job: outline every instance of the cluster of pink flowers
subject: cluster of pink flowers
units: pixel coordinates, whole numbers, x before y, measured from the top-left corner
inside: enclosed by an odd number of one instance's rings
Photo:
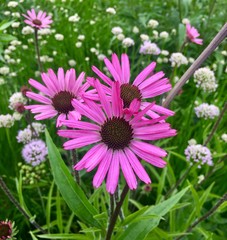
[[[120,172],[120,168],[130,189],[137,189],[137,177],[147,184],[151,183],[150,178],[141,163],[141,159],[157,167],[161,168],[165,167],[166,163],[162,158],[168,154],[159,147],[151,145],[149,141],[170,137],[176,135],[176,130],[172,129],[169,123],[164,122],[167,117],[174,115],[175,113],[153,102],[145,101],[171,90],[171,86],[168,79],[164,77],[164,73],[160,72],[154,73],[156,63],[152,62],[131,82],[129,57],[125,54],[121,54],[121,62],[114,53],[111,61],[105,57],[104,61],[113,79],[110,78],[93,65],[92,69],[98,78],[88,77],[84,84],[85,73],[81,73],[77,78],[74,68],[65,72],[59,67],[57,76],[52,69],[41,75],[44,85],[33,79],[28,80],[30,84],[41,93],[35,93],[29,90],[26,94],[28,98],[38,101],[39,104],[26,106],[31,112],[36,114],[34,119],[39,120],[50,118],[57,116],[57,127],[64,125],[67,129],[58,130],[58,135],[71,139],[64,143],[64,149],[68,150],[81,148],[89,145],[93,145],[90,149],[78,163],[74,167],[75,171],[85,169],[89,172],[97,167],[96,173],[93,179],[93,184],[95,188],[99,187],[106,177],[106,183],[107,191],[113,194],[117,188]]]
[[[66,126],[67,129],[58,130],[58,135],[70,139],[64,143],[64,149],[68,150],[81,148],[89,145],[93,145],[90,149],[78,163],[73,168],[78,171],[86,168],[88,172],[97,167],[96,173],[93,179],[93,183],[94,187],[99,187],[106,178],[106,183],[107,191],[113,194],[117,188],[120,172],[121,170],[130,189],[137,189],[137,177],[147,184],[151,183],[150,178],[141,163],[141,159],[157,167],[161,168],[165,167],[166,163],[162,158],[168,154],[165,151],[149,142],[152,141],[176,135],[176,130],[171,128],[170,124],[164,120],[168,117],[174,115],[172,111],[156,104],[154,101],[150,103],[150,99],[169,91],[171,89],[171,85],[165,75],[162,71],[155,73],[156,62],[152,62],[132,81],[130,74],[130,63],[127,54],[122,54],[120,60],[116,54],[112,54],[112,59],[105,58],[104,62],[112,78],[106,75],[95,66],[91,67],[97,77],[87,77],[85,82],[85,72],[81,72],[77,78],[75,69],[65,71],[59,67],[57,74],[50,68],[47,73],[41,73],[43,84],[33,79],[29,80],[30,85],[37,89],[39,93],[31,91],[26,92],[27,97],[40,103],[26,106],[25,108],[35,114],[35,120],[42,120],[57,116],[56,127]],[[25,22],[37,30],[48,27],[52,20],[45,12],[39,11],[37,14],[33,8],[31,11],[27,11],[28,15],[24,15],[26,18]],[[154,54],[159,54],[160,49],[155,49],[157,50]]]

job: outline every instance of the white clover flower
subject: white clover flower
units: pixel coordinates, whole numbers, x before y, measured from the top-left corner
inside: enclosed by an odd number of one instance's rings
[[[82,42],[78,42],[80,41],[76,42],[75,46],[78,48],[80,48],[82,46]]]
[[[169,33],[165,31],[161,32],[160,31],[159,37],[163,39],[167,39],[169,37]]]
[[[190,57],[188,59],[189,63],[192,63],[196,60],[194,58]]]
[[[12,94],[9,100],[9,108],[13,110],[15,110],[16,104],[20,103],[25,104],[27,103],[27,99],[25,98],[21,92],[17,92],[13,94]]]
[[[225,142],[227,142],[227,134],[225,133],[221,135],[221,139]]]
[[[136,34],[139,33],[139,28],[136,26],[134,26],[132,30],[132,32]]]
[[[94,25],[96,22],[94,20],[90,20],[90,25]]]
[[[123,31],[121,27],[117,26],[118,27],[113,27],[111,31],[114,35],[119,35],[119,34],[123,33]]]
[[[170,55],[169,54],[169,51],[165,50],[162,50],[161,53],[161,55],[166,56]]]
[[[4,115],[0,115],[0,127],[10,128],[11,127],[14,125],[14,119],[12,115],[8,114]]]
[[[6,16],[10,15],[11,12],[9,11],[5,11],[4,14]]]
[[[176,35],[176,31],[177,33],[176,29],[172,29],[171,32],[172,35]]]
[[[31,130],[33,129],[32,128],[33,128],[35,131],[35,135],[38,136],[45,131],[46,125],[44,124],[42,124],[38,122],[34,122],[32,123],[32,127],[31,129],[31,126],[29,124],[27,128]]]
[[[12,1],[8,2],[8,5],[6,6],[14,8],[18,6],[18,2],[14,1]]]
[[[33,28],[29,26],[25,26],[24,28],[23,26],[22,33],[24,35],[33,34],[34,33],[34,29]]]
[[[143,42],[145,41],[149,41],[149,36],[145,34],[140,34],[140,37]]]
[[[88,61],[86,62],[90,61],[90,58],[89,57],[85,57],[85,61]]]
[[[71,58],[68,62],[69,66],[74,67],[76,65],[76,61],[72,59]]]
[[[22,45],[22,47],[24,50],[28,49],[28,46],[26,45]]]
[[[11,51],[9,49],[5,49],[4,52],[4,54],[11,54]]]
[[[169,61],[169,59],[165,57],[164,56],[163,61],[164,63],[168,63]]]
[[[107,51],[108,55],[110,55],[114,52],[110,49],[108,50]]]
[[[159,57],[157,59],[157,63],[161,64],[163,61],[163,59]]]
[[[161,51],[160,50],[156,44],[154,43],[149,42],[151,41],[144,41],[142,45],[141,44],[139,52],[142,54],[155,55],[159,55]]]
[[[190,145],[186,148],[184,152],[186,156],[187,161],[190,161],[190,165],[193,165],[193,162],[191,162],[191,160],[195,162],[196,163],[198,163],[198,168],[201,168],[201,165],[207,164],[207,165],[211,166],[213,165],[212,156],[210,151],[207,147],[200,145],[202,144],[197,144],[195,145]]]
[[[196,83],[196,87],[201,88],[206,92],[212,92],[216,90],[218,86],[218,84],[216,82],[215,75],[214,77],[214,72],[212,71],[208,68],[204,67],[205,68],[201,68],[197,70],[196,70],[193,76],[194,76],[194,82]]]
[[[32,133],[31,129],[27,128],[26,128],[23,130],[18,131],[17,137],[16,138],[18,143],[22,143],[25,144],[29,143],[32,139]]]
[[[12,116],[15,121],[20,121],[22,118],[23,116],[24,115],[18,112],[14,112]]]
[[[5,66],[4,66],[0,68],[0,74],[5,75],[9,74],[10,70],[9,67]]]
[[[5,84],[5,80],[4,79],[0,77],[0,85],[1,85]]]
[[[122,42],[123,47],[126,47],[124,48],[129,47],[130,47],[134,45],[135,44],[133,39],[132,39],[128,37],[129,38],[125,38]]]
[[[194,108],[196,114],[198,118],[210,119],[214,119],[215,117],[219,116],[220,112],[219,108],[217,106],[210,104],[212,105],[210,105],[206,103],[203,103],[198,106]]]
[[[159,32],[155,30],[153,30],[152,32],[153,34],[153,36],[156,40],[158,38]]]
[[[151,19],[148,21],[147,27],[152,28],[156,28],[159,24],[159,22],[157,20]]]
[[[224,51],[221,51],[221,53],[223,56],[227,56],[227,51],[226,50],[222,50]]]
[[[7,48],[11,51],[15,51],[16,49],[16,47],[12,45]]]
[[[111,14],[114,15],[116,14],[116,10],[114,8],[110,7],[106,9],[106,12]]]
[[[125,39],[125,35],[121,33],[120,35],[119,33],[116,37],[119,41],[123,41]]]
[[[75,14],[74,15],[69,17],[68,20],[70,22],[78,22],[80,19],[79,15],[77,13]]]
[[[60,34],[55,34],[55,39],[58,41],[62,41],[64,39],[64,35]]]
[[[21,45],[22,43],[23,42],[16,40],[14,40],[9,43],[14,46]]]
[[[199,175],[198,178],[198,184],[199,184],[205,179],[204,175]]]
[[[91,52],[96,54],[97,56],[99,54],[99,50],[93,47],[93,48],[90,49]]]
[[[85,38],[85,36],[83,35],[79,35],[78,38],[78,40],[83,41]]]
[[[99,54],[98,56],[98,60],[102,61],[107,57],[103,54]]]
[[[190,24],[190,20],[186,18],[183,18],[182,21],[182,23],[186,25],[186,24]]]
[[[20,22],[14,22],[10,25],[14,28],[18,28],[20,26]]]
[[[172,53],[170,59],[169,59],[171,63],[172,68],[173,67],[177,66],[178,67],[184,64],[185,65],[189,64],[188,63],[188,60],[187,59],[182,53],[178,52],[179,53]]]

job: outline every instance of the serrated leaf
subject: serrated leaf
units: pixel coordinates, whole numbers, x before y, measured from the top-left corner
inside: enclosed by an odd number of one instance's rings
[[[84,222],[96,227],[101,228],[102,226],[99,221],[93,218],[93,216],[98,214],[98,211],[91,205],[86,196],[79,186],[74,180],[73,178],[61,157],[61,156],[57,148],[54,144],[46,128],[45,132],[49,158],[51,167],[56,185],[60,191],[62,196],[68,205],[70,209],[74,212],[77,217]]]
[[[156,217],[152,216],[148,219],[141,220],[138,222],[132,222],[124,232],[119,235],[116,239],[119,240],[142,240],[146,237],[148,233],[154,229],[159,223],[162,217],[170,211],[172,207],[174,207],[179,201],[184,194],[185,194],[189,187],[187,187],[178,193],[167,200],[156,205],[157,206],[152,206],[147,209],[142,215],[142,216],[155,215],[155,216]]]

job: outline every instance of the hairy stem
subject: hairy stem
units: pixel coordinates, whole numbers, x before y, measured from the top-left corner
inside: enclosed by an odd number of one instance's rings
[[[77,162],[78,159],[78,156],[77,151],[75,148],[73,151],[72,149],[72,167],[73,167],[77,164],[78,160]],[[79,186],[80,184],[80,179],[79,172],[77,171],[72,172],[74,173],[74,178],[75,176],[76,181],[78,184]]]
[[[221,119],[223,118],[224,114],[227,109],[227,102],[225,102],[225,104],[215,124],[214,125],[212,130],[210,134],[207,138],[204,143],[204,146],[206,146],[209,142],[213,136],[217,129],[219,124],[220,124]]]
[[[127,194],[129,190],[129,188],[127,184],[126,184],[121,194],[119,202],[117,202],[116,207],[110,219],[110,222],[108,227],[107,234],[105,240],[110,240],[114,229],[114,227],[116,223],[119,213],[121,209],[121,207]]]
[[[1,188],[9,199],[14,205],[21,213],[35,228],[39,230],[44,234],[47,233],[35,220],[30,218],[30,217],[24,210],[20,205],[19,203],[14,197],[7,186],[6,185],[2,177],[0,175],[0,186]]]
[[[170,103],[180,90],[186,82],[201,65],[211,54],[217,47],[225,38],[227,35],[227,23],[226,23],[214,38],[211,42],[200,55],[195,61],[189,68],[177,83],[171,91],[163,104],[164,107],[168,107]]]
[[[191,225],[189,227],[186,231],[185,233],[189,233],[190,232],[200,223],[205,220],[214,213],[223,202],[227,201],[227,193],[225,193],[222,197],[216,204],[217,205],[212,206],[214,207],[212,208],[208,212],[198,219]],[[183,235],[179,237],[175,240],[179,240],[183,238],[185,236],[183,236]]]

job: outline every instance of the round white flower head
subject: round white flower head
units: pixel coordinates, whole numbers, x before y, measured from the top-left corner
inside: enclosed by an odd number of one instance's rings
[[[18,143],[22,143],[25,144],[29,143],[32,139],[32,131],[28,128],[27,128],[23,130],[19,130],[19,131],[16,138]]]
[[[184,152],[186,156],[187,161],[190,161],[190,165],[194,164],[193,163],[192,161],[195,161],[193,162],[198,163],[198,168],[201,168],[201,165],[207,164],[210,166],[214,165],[213,164],[212,158],[210,150],[206,147],[201,145],[202,144],[198,144],[194,145],[190,145],[186,148]]]
[[[125,35],[121,33],[120,35],[119,33],[116,37],[119,41],[123,41],[125,39]]]
[[[204,175],[199,175],[198,178],[198,184],[199,184],[205,179]]]
[[[39,35],[50,35],[52,32],[50,28],[44,28],[39,30]]]
[[[9,100],[9,108],[13,110],[15,110],[16,105],[19,103],[25,104],[27,103],[27,99],[25,98],[21,92],[17,92],[12,95],[11,96]]]
[[[190,20],[186,18],[183,18],[182,21],[182,23],[186,25],[186,24],[190,24]]]
[[[169,37],[169,33],[165,31],[164,31],[160,33],[159,36],[159,37],[163,39],[167,39]]]
[[[5,75],[9,74],[10,70],[9,67],[5,66],[4,66],[0,68],[0,74]]]
[[[14,112],[12,116],[15,121],[20,121],[23,116],[24,115],[18,112]]]
[[[18,28],[20,26],[20,22],[13,22],[11,26],[14,28]]]
[[[226,50],[222,50],[224,51],[221,51],[221,54],[225,56],[227,56],[227,51]]]
[[[156,28],[159,24],[159,22],[157,20],[151,19],[148,21],[147,27],[152,28]]]
[[[210,105],[206,103],[203,103],[198,106],[194,108],[196,114],[198,118],[210,119],[214,119],[215,117],[219,116],[220,112],[219,108],[217,106],[210,104],[212,105]]]
[[[79,15],[77,13],[75,14],[72,16],[71,16],[68,18],[69,22],[78,22],[80,19]]]
[[[225,133],[221,135],[221,139],[225,142],[227,142],[227,134]]]
[[[130,47],[134,45],[135,44],[133,39],[132,39],[128,37],[129,38],[125,38],[122,42],[123,47],[126,47],[124,48],[129,47]]]
[[[206,92],[212,92],[216,90],[218,85],[216,82],[215,75],[214,77],[214,72],[209,69],[210,68],[205,67],[203,68],[199,68],[199,69],[195,71],[194,76],[194,82],[196,83],[196,87],[201,88]]]
[[[149,42],[151,41],[143,41],[145,42],[141,45],[139,53],[140,52],[142,54],[155,55],[159,55],[161,51],[160,50],[156,44],[154,43]]]
[[[178,67],[184,64],[185,65],[189,64],[188,63],[188,60],[187,59],[182,53],[178,52],[179,53],[172,53],[170,59],[169,59],[171,63],[172,68],[173,67],[177,66]]]
[[[19,18],[21,16],[19,12],[14,12],[11,14],[12,16],[13,17]],[[11,26],[12,26],[12,25],[11,24]]]
[[[196,145],[197,143],[195,139],[190,139],[188,142],[189,145]]]
[[[1,85],[5,84],[5,80],[4,79],[0,77],[0,85]]]
[[[33,166],[37,166],[38,165],[44,161],[45,161],[45,158],[48,153],[47,148],[45,144],[42,140],[32,140],[30,143],[26,144],[22,150],[22,156],[27,163]]]
[[[140,34],[140,37],[143,42],[145,41],[149,41],[149,36],[145,34]]]
[[[8,114],[4,115],[0,115],[0,127],[4,127],[9,128],[13,126],[14,124],[14,119],[12,115]]]
[[[33,122],[32,125],[33,128],[35,132],[36,137],[37,136],[39,136],[39,134],[44,132],[46,127],[46,125],[44,124],[42,124],[38,122]],[[28,129],[32,130],[31,129],[31,126],[29,124]]]
[[[23,26],[22,33],[24,35],[33,34],[34,33],[34,29],[33,28],[29,26],[25,26],[24,28]]]
[[[78,42],[80,41],[76,42],[75,46],[78,48],[80,48],[82,46],[82,42]]]
[[[117,35],[123,33],[123,31],[121,27],[117,26],[118,27],[113,27],[111,31],[114,35]]]
[[[60,34],[55,34],[55,39],[59,41],[62,41],[64,39],[64,35]]]
[[[83,41],[85,39],[85,35],[79,35],[78,38],[78,40]]]
[[[99,54],[98,56],[98,60],[102,61],[107,57],[103,54]]]
[[[68,62],[68,64],[72,67],[74,67],[76,65],[76,61],[72,59],[71,58]]]
[[[169,51],[166,50],[162,50],[161,53],[161,55],[168,56],[169,55]]]
[[[116,10],[114,8],[110,7],[106,9],[106,12],[111,14],[114,15],[116,14]]]
[[[14,1],[12,1],[8,2],[8,5],[6,6],[14,8],[17,6],[18,6],[18,2]]]
[[[22,44],[22,42],[17,40],[14,40],[9,43],[14,46],[18,46]]]
[[[132,30],[132,32],[136,34],[139,33],[139,28],[136,26],[134,26]]]

